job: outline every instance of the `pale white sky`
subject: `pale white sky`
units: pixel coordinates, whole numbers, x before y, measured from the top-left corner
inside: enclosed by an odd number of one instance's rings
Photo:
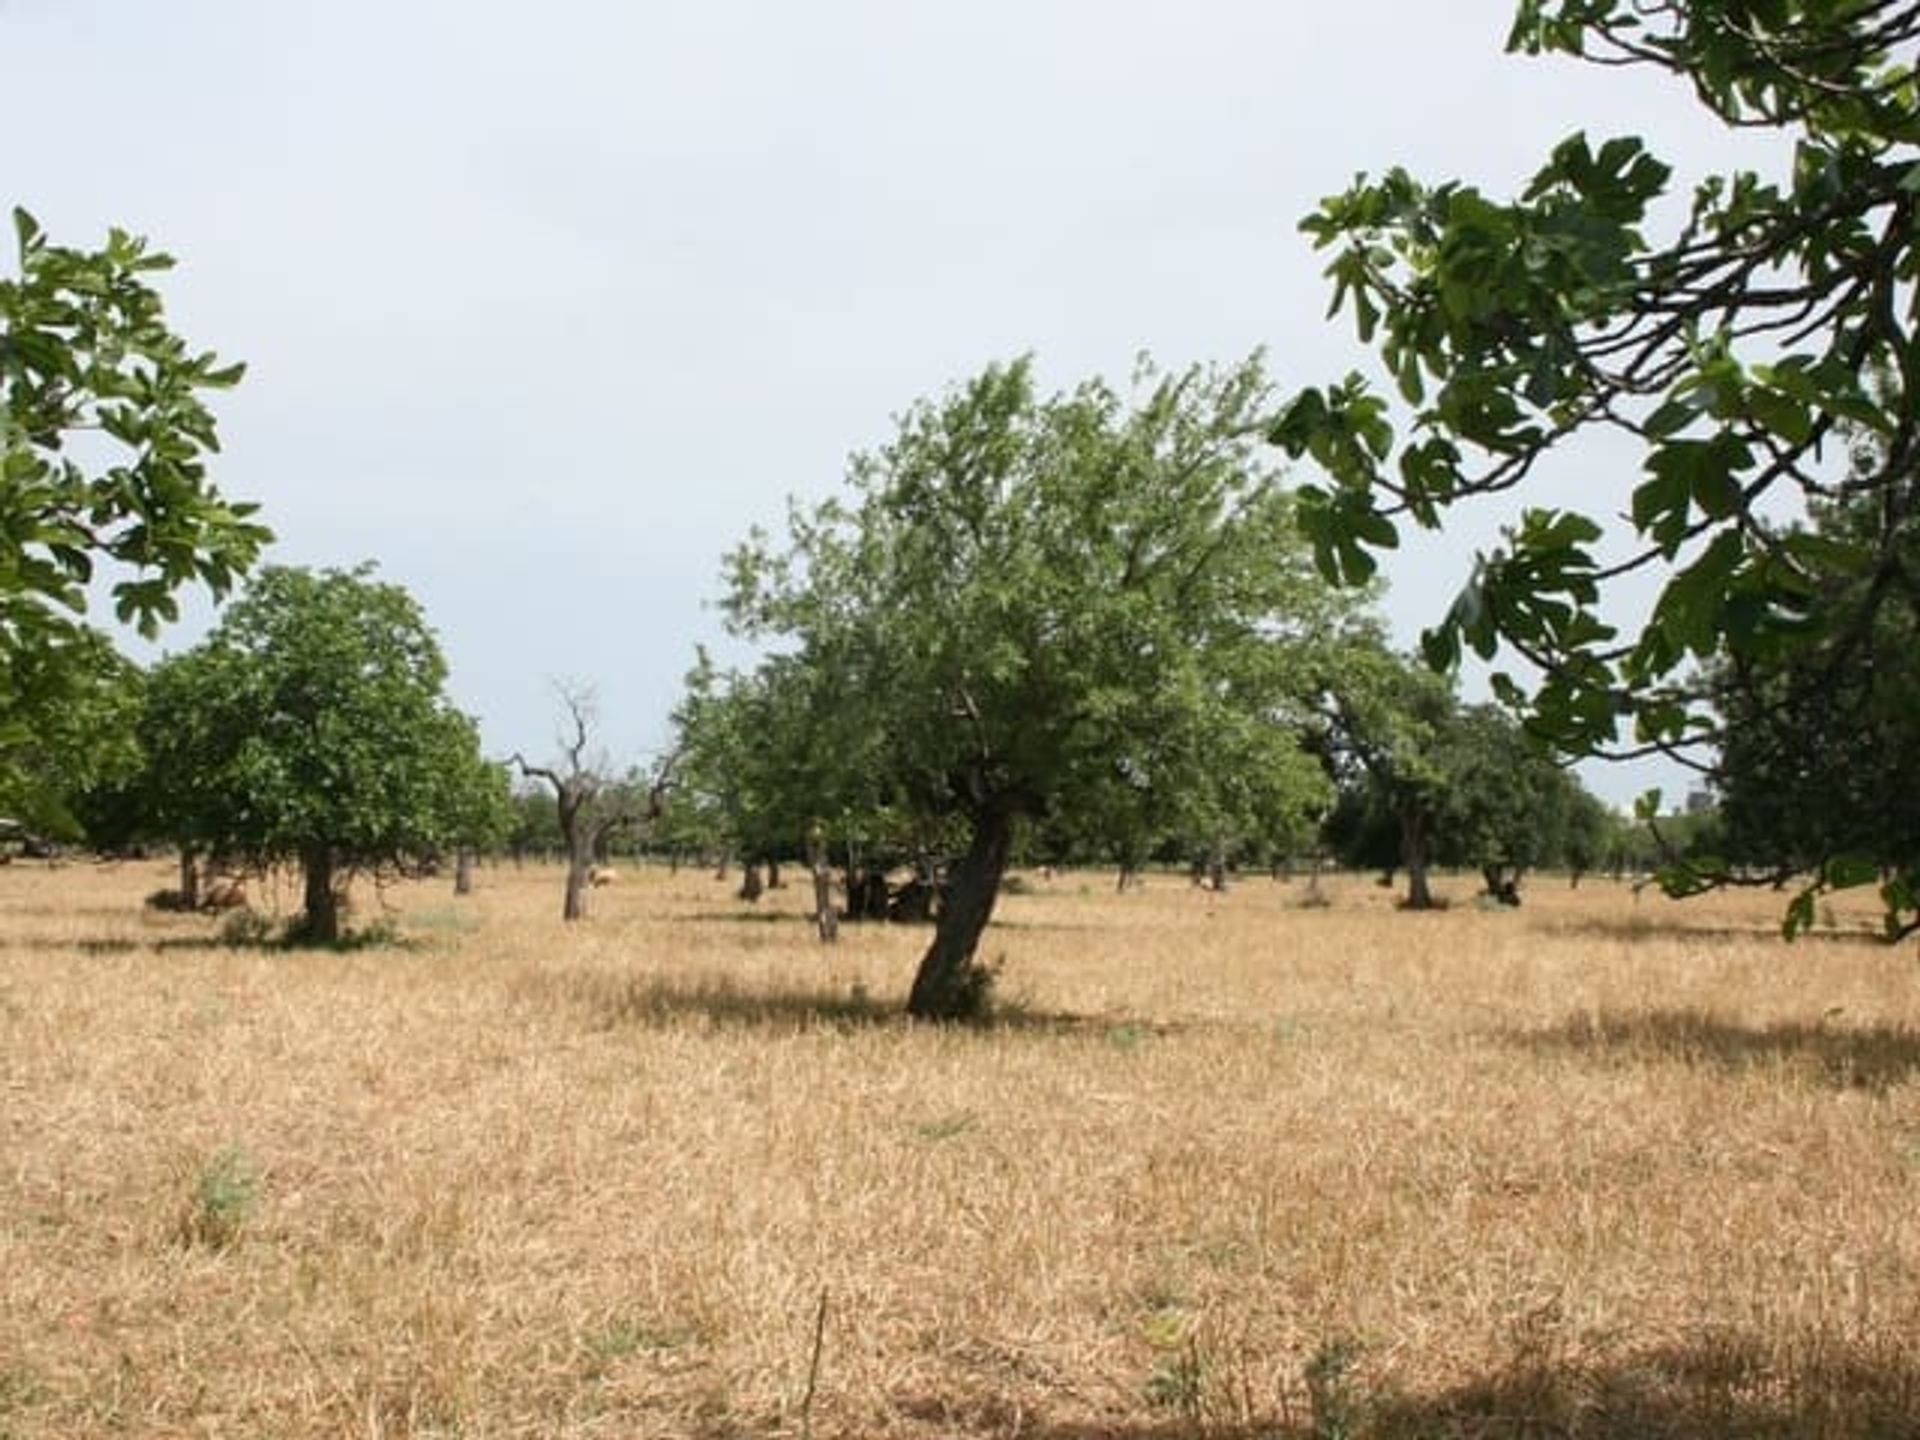
[[[449,653],[456,699],[479,716],[490,749],[545,752],[555,732],[554,678],[597,686],[611,750],[634,759],[659,743],[696,642],[717,638],[718,559],[754,523],[778,527],[788,493],[818,498],[839,484],[847,454],[885,439],[892,414],[991,362],[1032,350],[1048,383],[1124,374],[1143,347],[1167,365],[1238,358],[1262,345],[1282,386],[1334,379],[1363,360],[1346,324],[1328,325],[1321,265],[1294,228],[1320,197],[1393,164],[1502,191],[1524,179],[1565,132],[1643,133],[1690,178],[1740,152],[1672,85],[1502,54],[1511,0],[1356,0],[1312,7],[1259,0],[1035,0],[638,3],[480,0],[0,0],[0,64],[9,116],[0,200],[29,207],[60,243],[95,244],[112,223],[147,235],[183,262],[165,284],[172,321],[193,342],[250,365],[244,388],[220,401],[225,491],[263,502],[281,563],[345,566],[370,557],[421,598]],[[1391,559],[1388,613],[1405,642],[1445,607],[1502,511]],[[1586,459],[1529,499],[1623,509],[1632,471]],[[1588,775],[1610,799],[1632,793],[1646,776]]]

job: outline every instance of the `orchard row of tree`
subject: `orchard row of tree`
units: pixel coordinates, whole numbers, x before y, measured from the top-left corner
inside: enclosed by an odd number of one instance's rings
[[[1920,0],[1522,0],[1511,46],[1667,72],[1723,124],[1778,133],[1784,174],[1706,177],[1671,235],[1655,234],[1672,173],[1635,138],[1563,140],[1516,200],[1396,172],[1359,180],[1302,222],[1398,400],[1361,378],[1277,394],[1256,361],[1039,394],[1027,361],[997,367],[907,412],[890,444],[853,462],[845,494],[792,516],[783,538],[756,533],[726,560],[726,618],[765,658],[734,673],[700,660],[678,707],[674,763],[617,779],[590,758],[588,712],[569,698],[573,737],[554,760],[513,764],[554,805],[575,916],[590,858],[624,827],[651,825],[755,859],[804,854],[825,902],[829,866],[844,868],[851,898],[893,859],[918,863],[942,898],[910,1006],[924,1016],[971,1014],[991,981],[976,952],[1015,850],[1133,867],[1181,851],[1215,871],[1321,847],[1404,870],[1417,905],[1432,863],[1473,863],[1500,894],[1530,865],[1592,866],[1615,841],[1560,761],[1660,751],[1702,768],[1723,797],[1719,838],[1664,871],[1672,891],[1803,877],[1787,928],[1806,924],[1822,891],[1878,883],[1892,936],[1920,928],[1920,809],[1902,801],[1920,754],[1920,265],[1914,253],[1920,190]],[[0,798],[15,826],[158,837],[181,848],[185,890],[199,856],[301,867],[312,935],[337,934],[341,877],[495,845],[512,827],[507,767],[481,758],[473,722],[447,703],[439,647],[411,598],[368,572],[262,570],[204,644],[139,674],[85,618],[90,594],[151,636],[189,583],[226,595],[272,537],[209,479],[216,425],[205,400],[241,376],[170,332],[152,279],[172,262],[119,231],[97,252],[59,247],[16,211],[19,275],[0,285]],[[1422,642],[1424,669],[1389,650],[1368,607],[1378,553],[1472,499],[1523,491],[1587,431],[1623,435],[1646,459],[1630,491],[1589,484],[1579,508],[1521,508]],[[1623,634],[1606,598],[1639,572],[1666,577],[1646,623]],[[1468,648],[1491,661],[1498,709],[1461,704],[1450,679]],[[1282,484],[1281,457],[1312,465],[1310,484]]]

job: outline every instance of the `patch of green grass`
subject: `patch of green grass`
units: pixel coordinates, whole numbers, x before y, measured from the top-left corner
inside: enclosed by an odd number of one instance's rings
[[[256,1166],[245,1152],[236,1147],[228,1147],[215,1154],[200,1170],[177,1229],[181,1243],[216,1250],[228,1249],[240,1238],[257,1205],[259,1179]]]
[[[973,1111],[960,1111],[940,1118],[918,1123],[913,1126],[913,1132],[920,1139],[935,1142],[956,1138],[977,1128],[980,1119]]]
[[[603,1378],[621,1361],[640,1353],[677,1350],[694,1343],[699,1338],[693,1327],[618,1317],[584,1333],[580,1338],[587,1373],[594,1378]]]

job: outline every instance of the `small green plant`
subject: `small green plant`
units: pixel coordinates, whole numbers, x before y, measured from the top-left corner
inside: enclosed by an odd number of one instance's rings
[[[1163,1356],[1148,1376],[1144,1388],[1145,1397],[1152,1407],[1172,1412],[1197,1425],[1202,1420],[1208,1367],[1195,1335],[1188,1333],[1180,1347]]]
[[[0,1368],[0,1417],[4,1417],[9,1411],[25,1409],[41,1400],[46,1392],[37,1374],[22,1365],[10,1364]],[[0,1435],[8,1433],[0,1429]]]
[[[692,1327],[672,1324],[664,1325],[624,1317],[612,1319],[580,1336],[580,1346],[584,1356],[584,1369],[590,1378],[602,1379],[621,1361],[639,1353],[675,1350],[694,1342],[698,1336]]]
[[[218,1250],[227,1249],[238,1240],[257,1203],[258,1177],[253,1161],[240,1149],[229,1147],[217,1153],[200,1169],[178,1230],[183,1243]]]
[[[976,1128],[979,1122],[979,1116],[973,1111],[960,1111],[946,1116],[916,1124],[912,1129],[919,1138],[930,1141],[939,1141],[956,1138]]]
[[[1314,1440],[1355,1440],[1360,1435],[1364,1408],[1363,1398],[1351,1372],[1361,1350],[1358,1342],[1348,1337],[1336,1337],[1320,1346],[1305,1368],[1305,1379],[1308,1391]]]
[[[1107,1041],[1117,1050],[1128,1052],[1135,1050],[1148,1035],[1149,1031],[1145,1026],[1129,1022],[1111,1026],[1106,1033]]]

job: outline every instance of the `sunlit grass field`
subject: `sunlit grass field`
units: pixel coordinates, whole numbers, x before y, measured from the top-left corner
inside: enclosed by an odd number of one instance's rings
[[[562,927],[557,870],[486,868],[469,900],[442,881],[355,893],[360,922],[391,917],[400,945],[320,954],[221,945],[216,921],[142,911],[166,865],[0,867],[0,1437],[647,1436],[1415,1437],[1920,1436],[1920,963],[1853,934],[1782,944],[1776,894],[1673,903],[1608,882],[1534,881],[1519,912],[1479,910],[1467,878],[1439,882],[1453,909],[1409,916],[1363,876],[1329,883],[1325,908],[1304,906],[1304,884],[1251,879],[1216,897],[1169,876],[1119,896],[1109,875],[1026,876],[986,937],[1006,1015],[988,1030],[913,1027],[896,1016],[926,931],[852,926],[830,950],[811,938],[800,884],[746,906],[708,872],[626,871],[583,926]],[[1831,917],[1855,932],[1873,919],[1860,905]]]

